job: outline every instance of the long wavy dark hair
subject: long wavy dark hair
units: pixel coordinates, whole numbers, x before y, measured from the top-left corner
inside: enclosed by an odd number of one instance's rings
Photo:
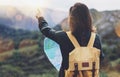
[[[75,5],[71,7],[69,11],[69,25],[72,33],[77,33],[75,32],[80,33],[87,31],[90,31],[91,33],[92,29],[92,21],[89,11],[88,7],[84,4],[80,3],[75,3],[77,4],[73,4]]]

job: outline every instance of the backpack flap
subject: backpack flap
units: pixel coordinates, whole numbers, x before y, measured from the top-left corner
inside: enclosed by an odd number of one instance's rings
[[[75,65],[77,62],[78,66],[78,70],[91,70],[92,68],[93,62],[95,62],[95,69],[99,69],[99,56],[100,52],[99,54],[100,51],[98,49],[94,48],[84,47],[79,47],[81,48],[77,48],[72,51],[69,55],[69,70],[74,71],[72,70],[76,70],[75,69],[74,63]]]
[[[81,47],[75,38],[71,33],[72,32],[67,32],[67,34],[69,38],[75,47],[75,49],[70,53],[69,54],[69,69],[67,70],[72,71],[76,70],[75,69],[75,65],[77,64],[78,71],[79,70],[92,70],[93,68],[93,65],[95,65],[95,68],[94,69],[99,69],[99,62],[100,54],[100,50],[94,47],[93,46],[95,38],[95,33],[91,33],[90,41],[89,42],[87,46],[88,47]]]

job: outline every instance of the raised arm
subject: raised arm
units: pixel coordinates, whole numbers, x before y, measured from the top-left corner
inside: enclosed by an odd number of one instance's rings
[[[37,20],[38,18],[38,22],[39,26],[38,24],[40,30],[42,33],[42,34],[51,39],[57,42],[57,31],[56,31],[49,27],[47,22],[42,15],[40,11],[39,10],[36,16]]]

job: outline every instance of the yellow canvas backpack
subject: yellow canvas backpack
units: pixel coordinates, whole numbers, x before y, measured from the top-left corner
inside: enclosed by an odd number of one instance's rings
[[[65,69],[65,77],[99,77],[99,64],[100,50],[94,47],[93,46],[96,34],[92,32],[91,35],[90,39],[87,46],[86,47],[80,46],[76,39],[75,38],[71,33],[72,32],[67,32],[67,34],[69,38],[73,44],[75,48],[75,49],[72,50],[69,54],[69,67],[66,71]]]

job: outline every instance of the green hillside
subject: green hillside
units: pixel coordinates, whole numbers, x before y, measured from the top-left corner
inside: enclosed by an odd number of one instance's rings
[[[51,65],[43,51],[42,39],[45,37],[41,36],[41,33],[36,31],[32,32],[23,30],[16,30],[9,27],[7,27],[4,25],[0,25],[0,30],[1,32],[0,37],[7,40],[8,39],[10,39],[14,41],[14,46],[15,48],[13,50],[5,51],[1,53],[0,53],[0,77],[57,77],[58,73],[55,68],[54,69],[52,65]],[[19,48],[19,46],[22,40],[25,40],[23,39],[28,39],[35,40],[36,42],[35,44],[26,46],[24,47]],[[28,41],[28,44],[31,44],[31,41]],[[1,60],[2,59],[3,57],[3,60]],[[24,45],[24,42],[23,43]]]

